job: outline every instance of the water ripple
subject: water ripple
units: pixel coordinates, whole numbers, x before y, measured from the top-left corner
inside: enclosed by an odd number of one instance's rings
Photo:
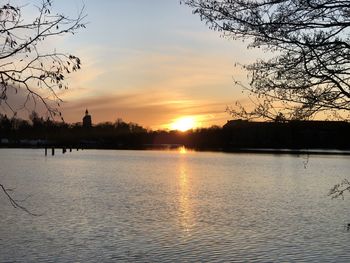
[[[32,195],[25,203],[27,207],[44,214],[34,218],[12,208],[4,198],[0,198],[0,262],[350,262],[348,247],[350,236],[343,226],[348,222],[348,201],[330,200],[326,195],[327,190],[348,172],[350,167],[349,157],[313,156],[309,158],[308,168],[304,170],[303,159],[297,156],[207,153],[179,154],[175,152],[95,151],[75,152],[69,155],[58,155],[53,158],[45,158],[41,151],[0,149],[0,182],[16,188],[16,198],[21,199]]]

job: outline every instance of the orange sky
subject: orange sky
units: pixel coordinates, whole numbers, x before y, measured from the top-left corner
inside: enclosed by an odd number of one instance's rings
[[[119,118],[129,122],[135,122],[152,129],[169,128],[176,119],[189,116],[196,120],[196,126],[202,127],[224,124],[230,117],[224,109],[236,101],[246,99],[239,88],[234,86],[233,79],[246,81],[246,72],[234,67],[235,62],[246,63],[256,59],[257,54],[244,48],[246,44],[222,38],[218,32],[213,32],[186,6],[180,5],[178,0],[133,0],[103,1],[85,0],[88,27],[75,35],[45,41],[46,49],[58,49],[79,56],[82,60],[82,70],[68,76],[69,89],[58,93],[64,101],[61,109],[67,122],[80,122],[87,107],[95,123],[109,121],[113,122]],[[82,5],[80,0],[55,0],[54,10],[73,16],[78,12]]]

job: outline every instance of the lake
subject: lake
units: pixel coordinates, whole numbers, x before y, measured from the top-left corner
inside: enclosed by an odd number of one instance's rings
[[[313,155],[231,154],[213,152],[169,151],[103,151],[87,150],[45,157],[44,150],[22,149],[0,149],[0,183],[14,189],[13,195],[31,211],[42,215],[34,217],[10,206],[4,195],[0,194],[0,262],[243,262],[301,262],[350,262],[350,234],[344,227],[350,220],[350,194],[343,199],[332,200],[327,195],[330,188],[345,178],[350,178],[350,156]]]

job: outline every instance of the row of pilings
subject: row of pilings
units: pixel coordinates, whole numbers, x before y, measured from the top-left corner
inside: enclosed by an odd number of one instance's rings
[[[45,146],[45,156],[48,156],[48,154],[50,151],[51,149],[51,156],[54,156],[56,152],[56,150],[62,149],[62,154],[64,154],[68,151],[71,152],[73,151],[73,147],[63,147]],[[76,151],[83,150],[83,148],[78,148],[77,146]]]

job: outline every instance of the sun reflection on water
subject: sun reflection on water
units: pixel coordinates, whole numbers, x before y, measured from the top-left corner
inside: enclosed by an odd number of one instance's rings
[[[185,232],[189,235],[194,225],[191,194],[192,190],[192,179],[187,166],[187,159],[185,158],[180,159],[179,170],[178,182],[179,188],[179,218],[181,226],[184,232]],[[183,153],[187,153],[185,147]]]
[[[185,146],[181,146],[180,148],[179,146],[179,153],[182,154],[186,154],[188,150],[187,150]]]

